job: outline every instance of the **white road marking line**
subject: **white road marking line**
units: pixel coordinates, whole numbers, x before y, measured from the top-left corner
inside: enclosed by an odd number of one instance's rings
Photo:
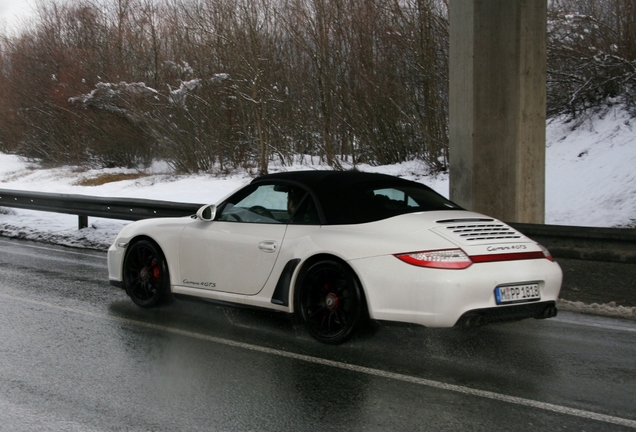
[[[80,255],[86,257],[90,257],[102,259],[107,259],[106,252],[103,253],[104,256],[98,255],[99,251],[90,251],[95,253],[80,252],[76,252],[71,250],[63,249],[63,246],[60,246],[60,248],[56,248],[43,246],[39,246],[30,244],[20,244],[21,247],[28,248],[36,249],[61,253],[68,254]],[[4,241],[0,239],[0,244],[6,244],[11,246],[15,246],[15,242]],[[11,251],[14,252],[14,250]]]
[[[106,314],[91,312],[5,294],[0,294],[2,298],[17,301],[111,321],[122,322],[146,328],[229,346],[306,362],[403,382],[494,400],[586,419],[628,427],[636,429],[636,420],[627,419],[549,403],[456,385],[431,380],[382,370],[284,351],[207,335],[198,333]]]
[[[565,318],[556,317],[551,319],[547,322],[558,322],[570,324],[575,325],[591,327],[610,330],[632,332],[636,332],[636,326],[631,326],[628,324],[621,326],[603,323],[598,323],[586,321],[580,321],[567,319]],[[608,317],[607,319],[612,319]]]

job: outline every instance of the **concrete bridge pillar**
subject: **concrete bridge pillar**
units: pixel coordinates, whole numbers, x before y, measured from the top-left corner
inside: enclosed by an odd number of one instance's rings
[[[544,223],[545,202],[546,56],[547,0],[449,0],[450,35],[450,86],[449,90],[450,164],[450,199],[468,209],[485,213],[509,222]]]

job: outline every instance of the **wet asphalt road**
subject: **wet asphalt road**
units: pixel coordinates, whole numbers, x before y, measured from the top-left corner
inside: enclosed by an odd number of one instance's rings
[[[487,326],[469,331],[374,325],[362,335],[339,347],[325,346],[314,341],[283,314],[182,301],[152,311],[135,307],[123,292],[108,285],[105,254],[0,238],[0,431],[196,431],[320,431],[324,430],[387,431],[451,431],[636,430],[636,323],[564,313],[556,319]]]

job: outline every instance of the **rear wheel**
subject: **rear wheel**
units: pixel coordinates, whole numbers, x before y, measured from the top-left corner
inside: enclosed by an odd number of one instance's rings
[[[346,266],[335,261],[325,260],[311,265],[304,273],[299,284],[296,307],[298,316],[311,336],[321,342],[331,344],[340,344],[350,337],[360,322],[364,314],[364,303],[360,286],[353,272]]]
[[[169,298],[169,276],[166,261],[159,247],[155,244],[147,240],[141,240],[131,245],[126,254],[123,271],[123,281],[126,292],[136,305],[146,308],[150,308],[159,305]]]

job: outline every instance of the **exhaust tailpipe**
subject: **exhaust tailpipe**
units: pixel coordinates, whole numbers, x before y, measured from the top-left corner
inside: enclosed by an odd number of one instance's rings
[[[550,306],[545,308],[541,314],[540,318],[543,319],[551,318],[556,317],[558,312],[556,306]]]

